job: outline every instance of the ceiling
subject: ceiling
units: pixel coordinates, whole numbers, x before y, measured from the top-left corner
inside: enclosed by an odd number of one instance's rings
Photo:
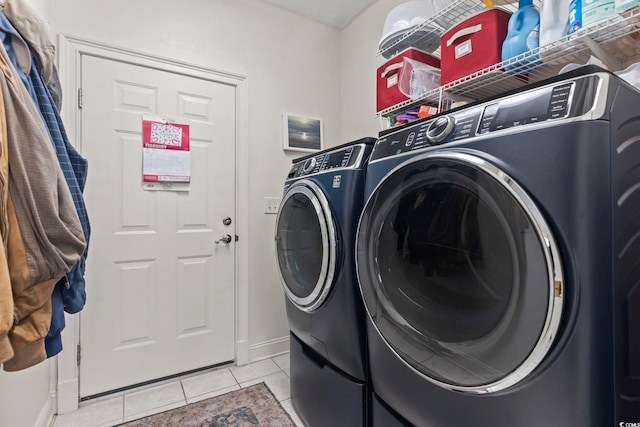
[[[262,0],[270,4],[290,11],[336,28],[342,29],[347,25],[361,12],[368,6],[377,0]]]

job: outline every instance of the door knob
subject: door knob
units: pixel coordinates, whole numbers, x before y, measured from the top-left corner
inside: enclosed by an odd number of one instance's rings
[[[215,241],[215,244],[219,244],[221,242],[225,244],[229,244],[232,240],[232,236],[230,234],[226,234],[220,239]]]
[[[229,217],[225,217],[222,222],[225,226],[229,226],[232,222],[232,219]]]

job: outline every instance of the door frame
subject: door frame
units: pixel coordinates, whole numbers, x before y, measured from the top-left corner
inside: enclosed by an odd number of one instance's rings
[[[235,271],[235,365],[246,365],[249,360],[249,211],[249,159],[248,142],[249,136],[248,81],[246,76],[213,69],[186,62],[176,60],[65,34],[60,34],[58,46],[58,67],[61,84],[64,94],[61,114],[71,143],[82,153],[81,118],[78,106],[78,96],[81,83],[81,59],[84,54],[105,59],[154,68],[160,70],[231,85],[236,89],[236,196],[235,217],[237,234],[242,237],[234,247],[236,260]],[[79,373],[76,350],[80,343],[80,320],[78,314],[72,315],[65,313],[66,326],[62,336],[64,350],[56,358],[56,375],[52,375],[51,391],[55,390],[54,406],[59,414],[77,410],[79,402]]]

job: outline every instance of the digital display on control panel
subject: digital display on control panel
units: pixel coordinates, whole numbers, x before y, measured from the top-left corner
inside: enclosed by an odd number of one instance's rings
[[[569,103],[570,95],[573,84],[569,83],[553,87],[544,88],[505,98],[486,107],[478,130],[479,134],[505,129],[516,126],[541,122],[551,119],[566,117],[569,112]]]
[[[516,125],[530,118],[538,118],[542,120],[546,120],[549,103],[552,93],[551,88],[544,90],[536,91],[516,97],[506,99],[500,102],[494,122],[497,124],[507,124],[512,123]]]
[[[342,167],[346,167],[349,163],[350,158],[354,155],[352,148],[344,151],[334,152],[326,155],[325,158],[324,169]]]

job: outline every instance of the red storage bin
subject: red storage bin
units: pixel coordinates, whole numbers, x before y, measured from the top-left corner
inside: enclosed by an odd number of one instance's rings
[[[509,20],[512,14],[497,8],[492,8],[479,13],[463,21],[445,32],[441,38],[441,85],[446,84],[502,61],[501,56],[502,45],[507,35]]]
[[[437,58],[423,51],[413,48],[408,48],[399,53],[377,69],[376,86],[376,102],[376,111],[379,112],[399,103],[403,102],[410,99],[399,90],[398,85],[400,73],[403,65],[403,60],[405,57],[431,66],[436,68],[440,68],[440,60]]]

